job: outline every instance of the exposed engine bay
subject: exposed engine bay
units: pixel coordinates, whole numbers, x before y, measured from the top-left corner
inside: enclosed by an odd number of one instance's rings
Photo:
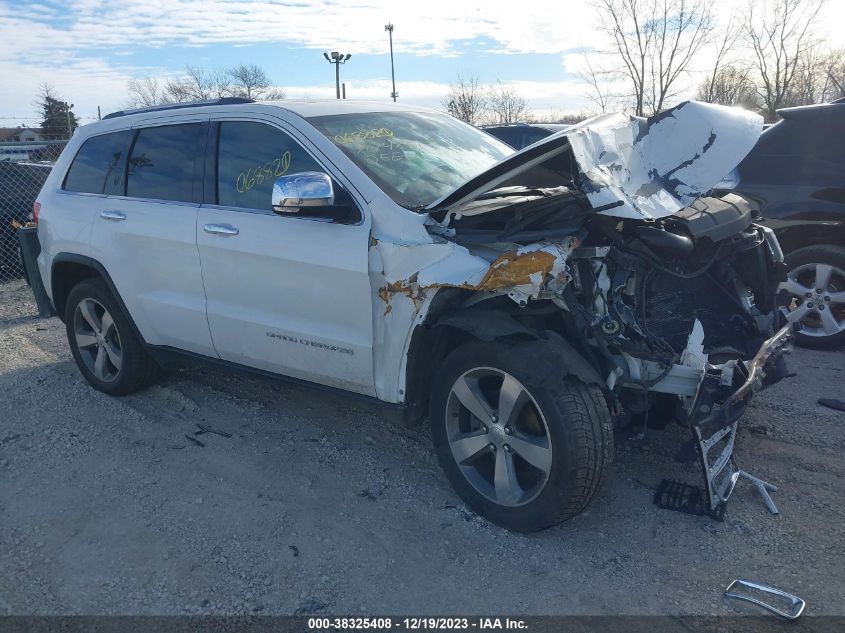
[[[420,315],[429,310],[424,323],[462,328],[476,336],[557,336],[579,354],[620,419],[639,417],[663,424],[673,419],[693,429],[707,484],[707,512],[719,512],[741,473],[731,457],[736,426],[752,392],[787,375],[782,355],[791,335],[789,328],[778,329],[774,290],[783,275],[783,255],[772,231],[754,223],[755,205],[741,196],[707,197],[706,192],[750,149],[759,134],[760,121],[749,113],[727,114],[702,104],[683,104],[648,121],[624,118],[604,119],[531,146],[460,189],[429,209],[428,229],[434,243],[419,247],[409,259],[407,246],[378,245],[396,257],[383,257],[382,265],[387,283],[379,294],[391,313],[391,299],[399,295],[414,302],[409,314]],[[448,310],[430,309],[434,292],[448,306]],[[691,118],[684,127],[682,113]]]
[[[473,254],[496,261],[518,262],[518,255],[546,253],[552,244],[567,260],[557,271],[539,269],[545,281],[540,285],[520,284],[500,289],[478,284],[486,292],[469,300],[473,305],[505,295],[511,300],[497,305],[522,323],[540,319],[578,348],[598,370],[621,406],[640,412],[643,408],[643,392],[677,395],[685,403],[678,411],[689,415],[707,364],[750,360],[774,331],[776,316],[773,290],[781,274],[782,254],[770,231],[752,223],[752,204],[736,195],[721,198],[702,198],[678,214],[659,220],[625,220],[592,214],[577,215],[578,202],[570,202],[569,221],[571,234],[548,244],[521,245],[515,242],[472,244],[490,229],[490,215],[483,229],[476,215],[471,229],[457,221],[454,240],[464,243]],[[547,300],[558,308],[551,315]]]

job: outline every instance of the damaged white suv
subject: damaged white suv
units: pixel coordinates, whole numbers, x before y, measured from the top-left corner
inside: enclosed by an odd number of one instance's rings
[[[154,380],[158,367],[185,355],[324,385],[401,407],[412,418],[430,417],[435,450],[453,487],[469,506],[499,525],[522,531],[542,529],[575,515],[592,501],[613,457],[613,419],[675,420],[689,427],[703,459],[708,511],[723,507],[738,474],[731,455],[736,424],[754,390],[784,375],[781,354],[790,330],[777,330],[774,291],[783,258],[773,233],[753,223],[753,206],[740,196],[705,197],[753,146],[762,127],[760,118],[747,112],[688,102],[648,120],[616,115],[598,117],[516,152],[483,132],[445,115],[417,107],[349,101],[260,103],[231,99],[117,113],[77,130],[36,201],[41,275],[57,312],[66,324],[69,343],[79,369],[92,386],[111,395],[127,394]]]

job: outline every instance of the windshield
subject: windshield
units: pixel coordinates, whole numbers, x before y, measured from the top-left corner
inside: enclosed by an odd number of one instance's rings
[[[376,112],[310,117],[308,121],[331,140],[352,160],[389,196],[400,205],[416,209],[424,208],[509,155],[513,153],[513,149],[484,132],[444,114],[416,112]]]

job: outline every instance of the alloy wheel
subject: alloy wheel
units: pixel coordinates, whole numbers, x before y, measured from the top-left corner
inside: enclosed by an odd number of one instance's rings
[[[120,338],[112,316],[102,304],[92,298],[85,298],[77,305],[74,315],[73,329],[76,343],[82,360],[95,377],[104,382],[112,382],[118,378],[122,365],[122,350]]]
[[[447,398],[446,423],[447,437],[453,457],[467,481],[482,495],[499,505],[513,507],[529,503],[539,495],[549,478],[552,466],[552,445],[548,426],[540,408],[527,390],[516,378],[504,371],[487,366],[467,371],[456,380]]]
[[[789,272],[786,280],[779,285],[779,291],[787,292],[791,300],[781,310],[788,321],[796,325],[800,325],[800,332],[806,336],[819,337],[833,336],[845,330],[845,271],[829,264],[811,263],[799,266]]]

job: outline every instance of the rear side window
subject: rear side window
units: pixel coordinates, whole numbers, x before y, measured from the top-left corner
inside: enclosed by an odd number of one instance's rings
[[[92,137],[85,141],[75,157],[67,174],[64,185],[65,190],[76,192],[103,194],[123,195],[126,154],[131,136],[131,131],[127,130]]]
[[[195,167],[203,152],[202,137],[202,124],[192,123],[140,129],[129,159],[127,185],[127,195],[133,197],[184,202],[194,201]]]
[[[325,171],[299,144],[283,131],[265,124],[254,122],[232,121],[220,123],[217,175],[218,205],[270,211],[271,197],[275,180],[282,175],[310,171]]]

